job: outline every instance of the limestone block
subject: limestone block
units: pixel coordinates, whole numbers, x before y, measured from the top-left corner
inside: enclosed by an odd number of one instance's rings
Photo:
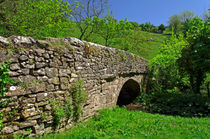
[[[29,37],[17,36],[12,36],[10,37],[14,43],[15,44],[21,46],[19,45],[30,46],[36,42],[33,38]]]
[[[17,64],[11,64],[10,66],[10,70],[14,71],[19,70],[20,70],[20,68],[19,64],[15,63]]]
[[[52,77],[54,77],[58,75],[58,69],[54,68],[45,68],[46,75],[51,78]]]
[[[43,82],[39,83],[39,82],[32,84],[32,91],[36,93],[40,92],[44,92],[46,89],[45,83]]]
[[[27,61],[28,59],[29,58],[25,55],[21,55],[19,58],[20,61]]]
[[[34,126],[38,123],[37,122],[36,120],[29,120],[31,121],[27,121],[19,123],[19,125],[20,129],[28,127]]]
[[[62,77],[69,77],[70,73],[71,75],[71,70],[69,69],[59,69],[59,76]]]
[[[47,99],[48,97],[48,93],[40,93],[38,94],[37,95],[37,99],[38,103],[39,101],[43,101]]]
[[[22,117],[26,119],[26,118],[34,116],[39,114],[40,112],[35,109],[35,107],[28,109],[26,109],[22,112],[21,113]]]
[[[7,126],[5,127],[0,131],[4,134],[10,134],[14,132],[14,130],[12,126]]]
[[[36,63],[35,66],[36,69],[44,68],[46,65],[46,63]]]
[[[11,86],[13,87],[10,87],[9,91],[3,95],[6,97],[19,96],[23,95],[30,94],[32,93],[30,91],[26,91],[25,89],[15,86]]]
[[[0,37],[0,44],[7,46],[9,45],[9,40],[8,39],[1,36]]]

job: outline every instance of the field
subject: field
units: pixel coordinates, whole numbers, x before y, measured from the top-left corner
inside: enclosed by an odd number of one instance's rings
[[[100,115],[92,118],[87,121],[80,123],[76,126],[71,129],[64,132],[60,134],[50,134],[46,135],[41,139],[69,139],[95,139],[99,138],[112,139],[136,139],[147,138],[151,139],[155,138],[172,139],[204,139],[210,138],[210,120],[208,117],[204,118],[185,118],[177,116],[176,117],[156,114],[152,114],[139,111],[129,111],[124,108],[119,108],[117,107],[112,110],[107,109],[99,111]]]

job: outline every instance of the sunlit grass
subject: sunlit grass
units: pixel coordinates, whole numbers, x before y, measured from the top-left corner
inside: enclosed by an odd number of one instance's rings
[[[137,111],[129,111],[123,108],[116,108],[113,110],[108,110],[108,109],[100,111],[100,115],[90,119],[87,121],[81,123],[69,130],[63,133],[57,134],[52,134],[46,135],[41,139],[52,139],[50,138],[59,139],[95,139],[99,138],[112,139],[114,138],[119,139],[128,139],[147,138],[151,139],[155,138],[174,139],[189,139],[193,138],[200,139],[205,139],[210,138],[210,118],[206,117],[207,118],[188,118],[168,116],[156,114],[151,114],[143,112]]]

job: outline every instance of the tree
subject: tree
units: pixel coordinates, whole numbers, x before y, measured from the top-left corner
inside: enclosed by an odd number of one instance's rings
[[[183,12],[182,10],[180,17],[181,15],[181,21],[184,23],[189,20],[193,18],[194,17],[194,13],[193,12],[188,10],[184,10]]]
[[[210,34],[210,23],[208,22],[205,23],[202,19],[196,17],[189,21],[189,26],[187,39],[189,43],[189,46],[183,49],[182,54],[182,56],[178,61],[180,69],[188,75],[190,80],[191,90],[195,93],[200,94],[200,87],[202,84],[206,75],[206,74],[210,72],[210,60],[209,62],[210,56],[210,42],[209,38]]]
[[[107,46],[109,46],[109,40],[113,38],[114,38],[115,34],[116,36],[117,31],[117,27],[118,23],[117,22],[112,16],[108,16],[105,18],[101,19],[97,17],[94,17],[93,22],[93,24],[98,28],[95,30],[95,34],[96,33],[104,39],[105,41],[104,45]]]
[[[142,29],[144,31],[157,33],[157,29],[158,30],[156,26],[155,26],[149,22],[147,22],[143,24],[140,24],[140,26]]]
[[[155,57],[152,60],[150,64],[150,69],[152,72],[154,79],[155,77],[154,87],[156,87],[154,91],[161,92],[166,92],[169,90],[174,90],[175,88],[179,88],[179,90],[183,91],[183,86],[185,86],[185,84],[183,81],[184,76],[179,72],[179,70],[177,62],[176,62],[181,56],[182,49],[186,47],[188,44],[188,43],[184,38],[182,35],[178,36],[178,37],[172,33],[172,35],[163,45],[160,49],[160,53]]]
[[[70,6],[72,11],[71,14],[72,14],[72,18],[76,23],[77,27],[79,28],[80,34],[79,39],[84,39],[88,38],[90,34],[94,32],[92,27],[90,23],[90,20],[94,18],[92,17],[101,17],[105,15],[107,9],[108,1],[109,0],[77,0],[75,3],[74,0],[67,0],[71,3],[72,3]],[[90,33],[87,33],[88,32]]]
[[[17,10],[16,4],[18,0],[0,0],[0,34],[7,37],[12,34],[8,33],[10,32],[10,28],[9,23],[8,24],[6,17],[7,19],[7,17],[6,13],[8,12],[12,12],[14,15]]]
[[[203,14],[203,18],[204,22],[209,22],[210,20],[210,9],[208,9],[206,13]]]
[[[169,27],[173,30],[174,34],[177,35],[177,33],[181,26],[181,16],[176,14],[174,15],[169,18],[169,22],[167,23],[169,23]]]
[[[10,34],[15,35],[32,36],[36,38],[54,37],[66,36],[67,33],[70,32],[69,22],[70,10],[67,2],[63,2],[62,0],[38,0],[34,1],[28,0],[17,0],[15,3],[15,7],[19,10],[4,10],[3,13],[5,13],[6,17],[6,23],[9,27]],[[8,9],[8,7],[4,8]]]
[[[165,27],[162,23],[158,28],[158,29],[162,34],[165,29]]]

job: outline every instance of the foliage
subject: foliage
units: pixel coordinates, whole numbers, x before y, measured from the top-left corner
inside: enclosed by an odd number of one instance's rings
[[[168,22],[169,23],[169,27],[172,29],[174,34],[177,35],[177,34],[181,27],[181,23],[180,19],[181,21],[181,16],[176,14],[172,16],[171,16]]]
[[[39,0],[35,1],[25,0],[17,0],[13,1],[9,0],[4,0],[4,2],[0,4],[1,9],[0,14],[3,18],[0,26],[2,33],[0,34],[4,36],[15,35],[19,35],[30,36],[38,39],[48,37],[65,37],[70,36],[84,39],[85,40],[120,49],[137,54],[138,55],[151,59],[159,51],[157,51],[162,41],[166,37],[156,34],[148,33],[140,30],[142,29],[138,23],[134,22],[130,22],[126,20],[122,20],[118,22],[110,12],[106,17],[107,12],[103,11],[108,7],[106,0],[98,1],[89,0],[87,1],[80,0],[76,2],[69,0],[62,1],[60,0]],[[145,27],[149,29],[150,31],[154,30],[158,31],[158,28],[153,25],[149,23],[145,23]],[[89,6],[89,17],[87,14],[88,8]],[[69,18],[72,14],[73,18]],[[147,54],[151,51],[151,55]]]
[[[57,101],[53,101],[52,103],[51,101],[52,111],[53,109],[53,114],[54,122],[55,126],[58,126],[61,122],[61,121],[65,116],[65,111],[64,106],[59,105],[59,102]]]
[[[210,68],[210,60],[209,62],[210,56],[210,38],[209,40],[210,32],[210,24],[209,22],[203,23],[205,22],[201,19],[196,17],[190,20],[189,20],[188,24],[187,41],[189,42],[189,46],[183,49],[182,53],[182,57],[179,58],[179,66],[182,71],[186,73],[189,77],[191,88],[191,90],[195,93],[200,93],[200,87],[202,84],[206,76],[207,75],[205,74],[210,72],[209,66]]]
[[[52,101],[51,104],[53,112],[54,123],[55,127],[56,127],[61,124],[61,122],[65,117],[66,122],[69,122],[67,121],[71,118],[73,109],[72,106],[72,102],[71,98],[66,98],[63,103],[63,106],[62,103],[56,100]],[[42,115],[42,118],[46,117],[46,115]]]
[[[81,116],[82,112],[82,102],[83,104],[86,100],[87,94],[87,92],[83,90],[83,82],[81,78],[78,78],[77,82],[69,89],[69,92],[72,96],[73,112],[73,117],[75,121],[78,121]]]
[[[184,94],[180,92],[181,93],[177,93],[177,91],[172,89],[170,93],[166,93],[158,92],[156,93],[154,92],[146,94],[147,93],[142,93],[137,99],[136,101],[139,103],[140,102],[142,109],[145,111],[153,113],[157,113],[171,115],[175,116],[176,115],[188,117],[198,116],[201,117],[206,116],[210,116],[209,113],[210,113],[209,109],[210,105],[210,101],[209,98],[200,96],[201,95],[197,95],[190,93],[186,93]]]
[[[169,138],[173,137],[178,139],[179,138],[210,138],[210,131],[209,126],[210,122],[209,118],[184,118],[177,116],[175,117],[156,114],[152,114],[136,111],[129,111],[124,108],[118,108],[118,107],[111,110],[107,109],[99,111],[99,115],[85,122],[83,122],[69,130],[63,133],[57,134],[53,134],[45,135],[42,139],[48,139],[52,138],[56,139],[63,138],[105,138],[109,139],[116,138]]]
[[[3,114],[1,111],[0,114],[0,132],[3,126],[3,122],[1,120],[2,120],[4,115]]]
[[[166,93],[168,89],[174,89],[172,88],[177,87],[181,90],[183,89],[182,87],[186,85],[185,79],[179,71],[178,66],[179,65],[175,62],[181,57],[181,52],[184,47],[188,44],[184,39],[183,36],[176,37],[173,33],[169,40],[165,41],[165,44],[161,47],[160,54],[153,58],[150,64],[150,69],[152,73],[152,77],[155,78],[154,84],[158,84],[152,86],[156,86],[155,90],[153,87],[153,91],[156,91],[160,92],[165,91]]]
[[[117,54],[121,59],[121,61],[126,61],[127,57],[126,57],[125,53],[124,53],[120,51],[118,51]]]
[[[194,13],[193,12],[188,10],[186,10],[182,11],[180,14],[176,14],[170,17],[169,22],[168,21],[170,29],[172,30],[174,34],[178,35],[179,33],[183,33],[186,38],[186,33],[189,27],[188,22],[190,20],[194,17]]]
[[[165,29],[165,27],[162,23],[158,28],[158,29],[162,34]]]
[[[93,22],[92,20],[93,24],[97,25],[96,26],[95,33],[102,37],[105,41],[105,46],[109,46],[110,45],[109,41],[116,36],[116,34],[118,27],[117,29],[118,24],[116,20],[111,16],[107,16],[107,17],[103,19],[97,18],[99,17],[94,17]]]
[[[100,17],[106,14],[107,8],[108,0],[102,0],[98,1],[92,0],[76,0],[78,1],[71,0],[67,0],[71,3],[70,7],[72,11],[71,14],[72,14],[72,18],[75,22],[78,29],[79,29],[80,35],[79,34],[79,39],[87,39],[89,35],[90,35],[94,32],[93,31],[94,28],[90,22],[94,17]]]
[[[143,32],[144,31],[156,33],[158,33],[158,28],[149,22],[144,23],[146,24],[140,24],[140,26]]]
[[[5,65],[4,62],[0,68],[0,96],[1,98],[4,94],[5,93],[9,90],[8,89],[7,85],[11,83],[13,83],[13,81],[10,77],[9,73],[7,72],[9,72],[9,68],[10,62],[6,63]]]
[[[185,23],[186,22],[194,17],[194,12],[187,10],[183,10],[185,11],[182,11],[180,15],[181,17],[181,21]]]
[[[27,128],[26,133],[26,135],[16,134],[14,134],[12,138],[11,136],[10,138],[19,139],[29,139],[29,135],[32,133],[32,129],[31,128]]]
[[[9,28],[10,33],[7,35],[15,35],[32,36],[36,38],[43,38],[48,36],[55,37],[66,36],[70,30],[71,21],[70,23],[67,17],[70,16],[70,11],[68,3],[61,0],[38,0],[34,1],[28,0],[17,0],[15,3],[15,8],[19,10],[11,11],[6,11],[7,7],[4,7],[3,13],[7,16],[5,18],[6,20],[4,24],[7,24]],[[9,6],[11,5],[6,5]]]
[[[4,107],[7,103],[8,101],[9,103],[10,99],[6,99],[2,100],[1,98],[3,97],[4,93],[5,93],[9,90],[8,89],[7,85],[13,83],[13,81],[10,77],[9,73],[8,73],[9,71],[9,67],[11,63],[12,62],[9,62],[5,64],[3,63],[0,68],[0,101],[1,99],[0,107]],[[1,121],[3,117],[3,113],[1,111],[0,114],[0,131],[3,125],[2,121]]]

